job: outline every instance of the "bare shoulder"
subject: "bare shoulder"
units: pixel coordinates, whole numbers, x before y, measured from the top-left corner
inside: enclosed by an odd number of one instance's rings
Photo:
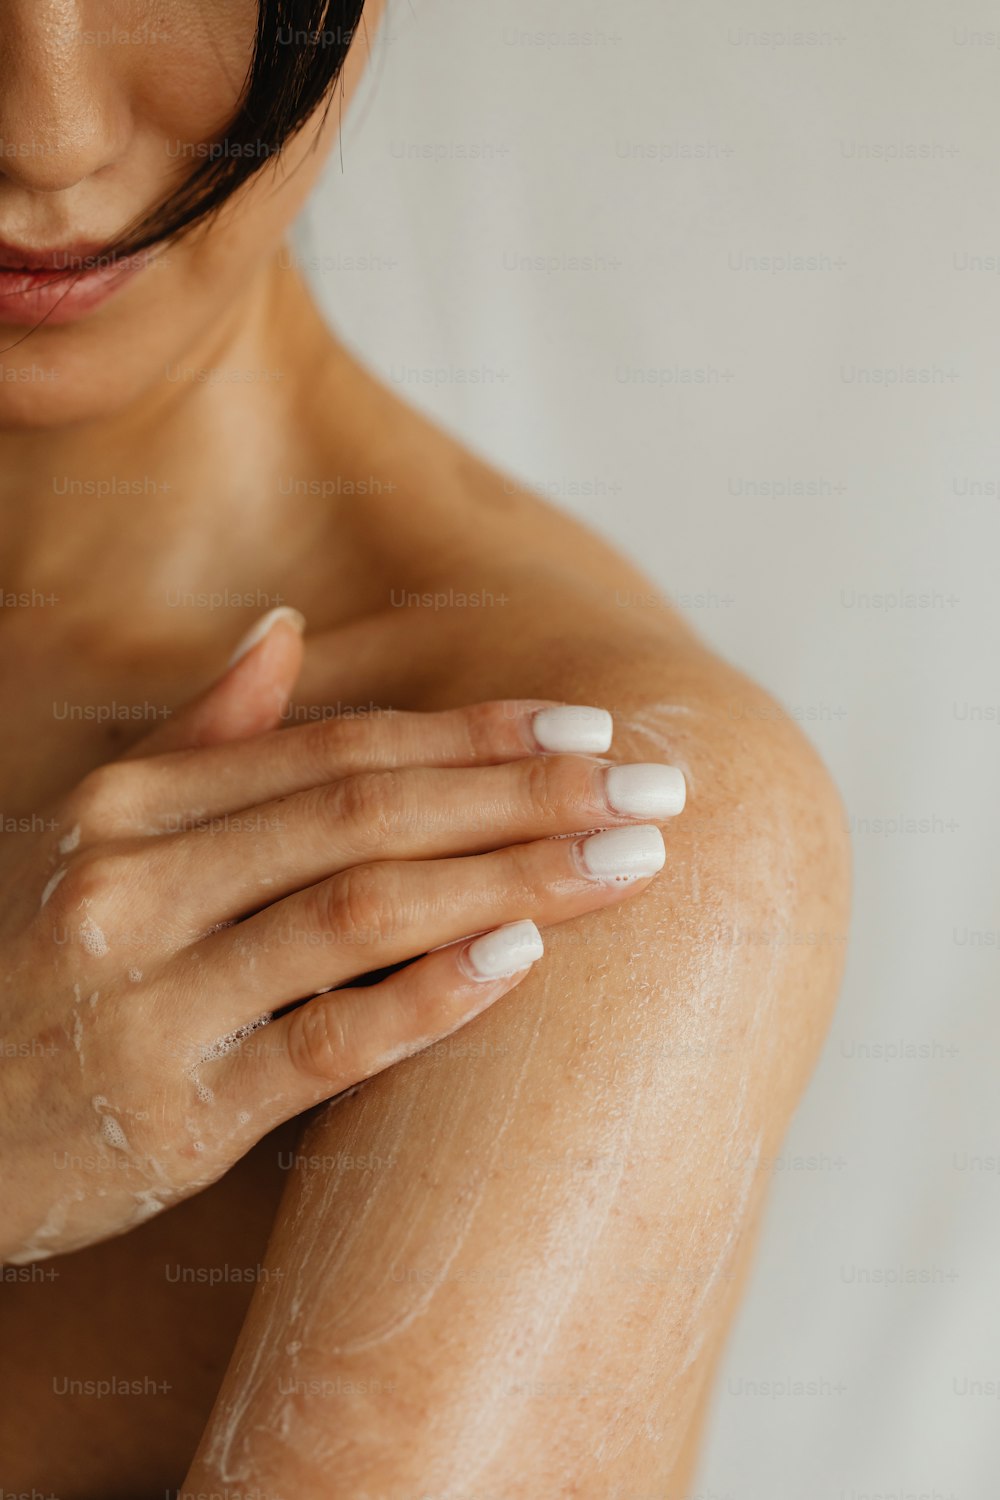
[[[605,706],[616,715],[615,759],[668,761],[683,767],[689,790],[688,807],[668,833],[669,873],[629,912],[586,919],[591,934],[639,922],[645,953],[653,927],[676,952],[681,931],[696,934],[700,958],[781,993],[780,1027],[800,1066],[789,1082],[789,1100],[802,1085],[829,1018],[843,961],[848,911],[849,853],[841,804],[829,773],[798,726],[766,691],[705,647],[644,574],[607,541],[503,475],[413,414],[400,410],[409,459],[395,458],[399,489],[363,513],[358,539],[391,600],[375,649],[355,656],[377,698],[406,707],[444,707],[498,697],[533,696]]]
[[[748,985],[773,990],[786,1040],[794,1038],[800,1068],[790,1083],[795,1094],[826,1029],[843,963],[849,907],[849,848],[840,796],[818,754],[796,723],[768,693],[706,648],[664,609],[656,622],[633,620],[634,611],[618,602],[629,597],[629,586],[615,585],[610,601],[594,589],[552,580],[546,589],[536,580],[538,598],[521,600],[516,629],[488,629],[489,649],[451,658],[447,680],[435,685],[436,691],[460,697],[526,693],[607,707],[616,719],[613,759],[665,761],[682,767],[688,786],[687,808],[667,831],[669,864],[666,876],[634,909],[595,919],[616,927],[628,922],[647,953],[652,936],[669,942],[674,953],[683,934],[690,936],[701,970],[744,971]]]
[[[423,664],[420,681],[428,706],[491,696],[528,694],[604,705],[617,714],[616,753],[674,759],[685,768],[692,796],[685,826],[710,836],[727,858],[748,857],[754,834],[820,859],[834,886],[846,886],[847,851],[840,797],[812,744],[768,692],[708,649],[644,573],[603,538],[465,454],[461,459],[461,499],[450,499],[440,535],[437,513],[421,544],[414,537],[410,557],[420,557],[425,590],[412,594],[406,629]]]
[[[635,921],[660,920],[676,948],[678,921],[698,932],[702,955],[715,954],[715,963],[796,976],[785,992],[808,991],[808,1004],[790,1002],[805,1048],[815,1050],[829,1014],[843,958],[848,905],[849,856],[840,799],[813,746],[769,694],[706,648],[638,567],[589,529],[484,462],[387,392],[367,383],[370,415],[364,462],[395,474],[393,489],[355,513],[353,540],[389,606],[362,624],[355,650],[338,652],[357,664],[349,689],[398,706],[436,708],[500,697],[534,696],[606,706],[616,716],[615,758],[670,761],[683,767],[689,786],[689,805],[669,833],[670,875],[636,907]],[[590,918],[594,933],[611,918]]]
[[[623,607],[615,591],[652,587],[599,542],[519,505],[515,527],[497,502],[496,519],[474,504],[435,533],[433,515],[384,566],[385,577],[415,599],[375,627],[363,678],[379,702],[427,708],[526,695],[605,706],[616,716],[615,759],[678,763],[689,781],[688,807],[666,830],[667,868],[632,902],[546,929],[546,955],[511,995],[448,1041],[392,1068],[314,1120],[303,1148],[306,1159],[378,1162],[376,1178],[348,1170],[325,1195],[305,1168],[292,1174],[281,1228],[268,1251],[309,1308],[304,1348],[325,1351],[319,1372],[349,1394],[332,1429],[329,1402],[297,1402],[279,1476],[299,1494],[322,1494],[330,1463],[357,1489],[410,1494],[418,1486],[531,1500],[541,1494],[682,1493],[707,1383],[740,1290],[757,1217],[792,1110],[811,1069],[836,997],[847,921],[847,852],[838,798],[816,754],[768,696],[704,648],[664,606]],[[248,1453],[264,1431],[281,1429],[274,1381],[230,1409],[251,1412]],[[280,1371],[285,1336],[274,1336],[267,1369]],[[300,1456],[324,1453],[322,1473]]]

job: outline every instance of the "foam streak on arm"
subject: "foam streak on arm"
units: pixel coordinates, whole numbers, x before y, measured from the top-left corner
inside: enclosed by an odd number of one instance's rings
[[[308,1129],[269,1252],[270,1273],[262,1282],[187,1489],[246,1483],[301,1497],[377,1495],[388,1500],[536,1500],[540,1494],[598,1497],[659,1492],[676,1479],[726,1323],[772,1161],[825,1030],[842,962],[846,916],[845,850],[836,795],[797,732],[745,680],[700,661],[596,670],[590,660],[558,685],[541,670],[529,689],[615,711],[617,760],[671,760],[688,775],[688,809],[667,830],[668,867],[634,904],[550,929],[545,959],[512,997],[468,1027],[323,1112]]]

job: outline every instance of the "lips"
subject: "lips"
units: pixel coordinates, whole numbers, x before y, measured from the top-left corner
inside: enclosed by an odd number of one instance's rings
[[[0,240],[0,325],[34,327],[40,324],[49,327],[73,322],[86,315],[117,292],[144,267],[145,256],[119,260],[104,254],[100,242],[78,242],[60,247],[32,248]]]

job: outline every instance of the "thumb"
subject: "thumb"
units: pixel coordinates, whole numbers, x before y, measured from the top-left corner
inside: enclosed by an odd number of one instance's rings
[[[122,759],[135,759],[182,749],[192,749],[248,738],[279,726],[302,666],[304,618],[295,608],[279,607],[262,616],[239,642],[223,674],[197,698],[177,710],[170,719],[132,747]]]

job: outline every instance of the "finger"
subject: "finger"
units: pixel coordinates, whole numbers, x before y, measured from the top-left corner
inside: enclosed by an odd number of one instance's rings
[[[449,1036],[518,985],[544,951],[541,936],[533,921],[518,921],[430,954],[370,987],[340,990],[316,998],[254,1033],[228,1056],[198,1069],[198,1082],[212,1090],[215,1116],[239,1120],[242,1114],[248,1137],[243,1150],[281,1122]]]
[[[433,713],[375,710],[367,716],[345,716],[200,749],[187,749],[146,759],[141,770],[130,771],[120,794],[121,819],[113,825],[114,809],[102,810],[104,836],[149,830],[177,831],[359,772],[416,766],[470,766],[496,764],[526,756],[558,751],[600,754],[610,747],[613,722],[606,710],[532,700],[507,700]]]
[[[236,919],[352,866],[376,860],[430,859],[474,854],[534,839],[633,821],[663,821],[683,810],[685,778],[676,767],[652,764],[614,766],[579,756],[546,755],[489,767],[449,769],[412,768],[356,775],[203,825],[198,831],[168,837],[153,852],[152,884],[171,895],[172,933],[193,940],[221,922]]]
[[[257,621],[236,648],[224,673],[203,693],[125,753],[123,760],[144,759],[183,749],[192,749],[246,739],[276,728],[280,724],[301,668],[304,618],[298,611],[284,607],[274,609]]]
[[[468,934],[529,916],[547,925],[620,901],[654,875],[665,862],[664,842],[658,827],[634,824],[573,839],[546,839],[482,855],[450,860],[386,861],[354,867],[266,908],[246,921],[214,933],[175,956],[162,971],[184,1002],[197,1012],[199,1030],[211,1023],[217,1038],[294,1001],[454,941]]]

